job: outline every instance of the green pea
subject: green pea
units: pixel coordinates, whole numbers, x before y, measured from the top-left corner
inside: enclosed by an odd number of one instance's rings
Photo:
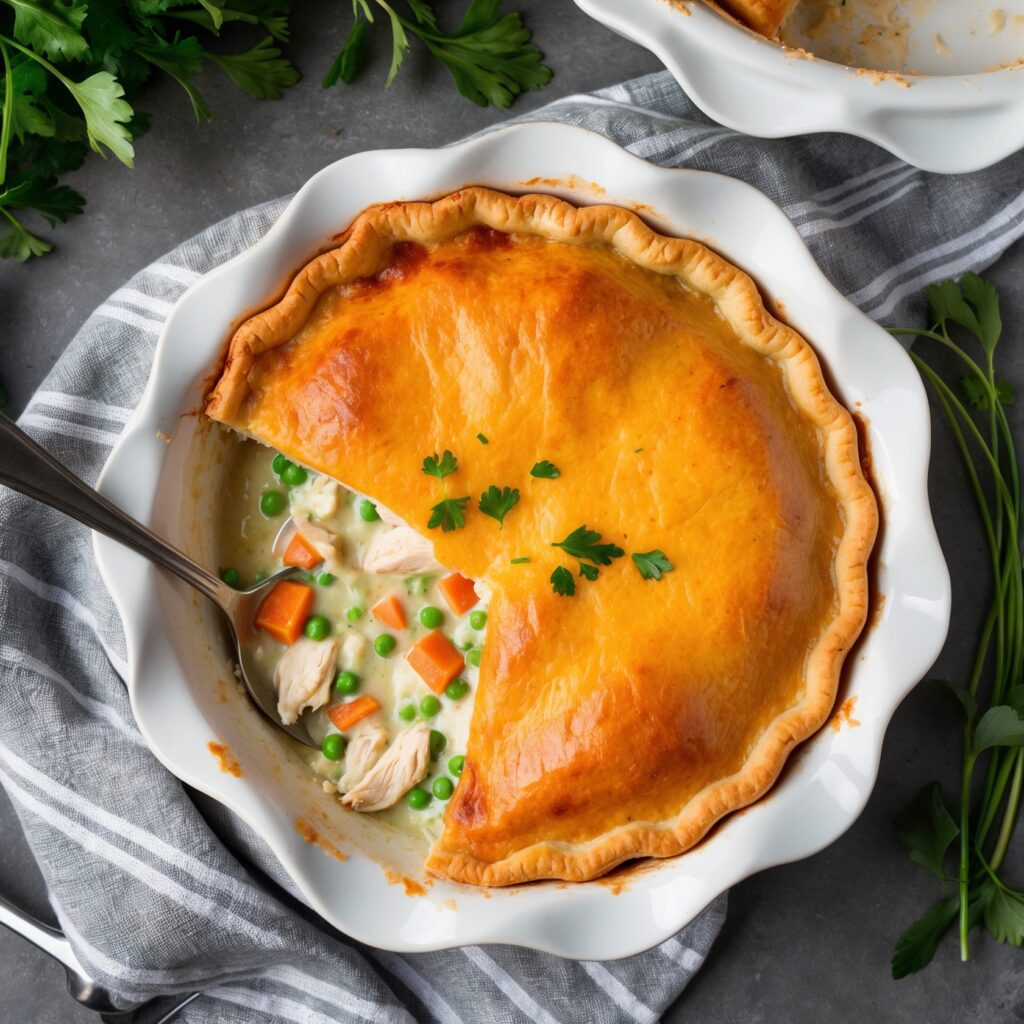
[[[483,630],[487,621],[487,612],[480,610],[471,612],[469,620],[470,626],[475,630]]]
[[[336,761],[340,759],[344,750],[344,740],[340,733],[331,733],[324,738],[321,749],[324,757],[329,760]]]
[[[455,679],[448,684],[445,689],[445,695],[450,699],[454,701],[462,699],[468,691],[469,685],[465,680],[459,679]]]
[[[432,790],[433,794],[438,800],[445,801],[449,800],[453,794],[454,786],[449,778],[442,776],[435,779],[432,785]]]
[[[435,716],[441,711],[441,704],[437,697],[429,693],[420,700],[420,710],[424,717],[430,718]]]
[[[364,609],[358,606],[352,606],[347,609],[346,614],[346,618],[349,622],[353,623],[359,620],[364,615]]]
[[[348,695],[354,694],[358,691],[360,684],[360,679],[358,675],[350,671],[342,671],[337,675],[335,683],[335,689],[340,693]]]
[[[479,649],[472,649],[466,653],[466,659],[467,663],[475,667],[480,665],[482,657],[482,651]]]
[[[395,649],[397,642],[393,635],[384,633],[377,636],[373,642],[374,649],[378,656],[383,657],[389,656]]]
[[[431,794],[419,786],[416,786],[409,790],[406,796],[406,800],[409,807],[416,810],[421,810],[426,808],[431,801]]]
[[[272,467],[274,473],[280,476],[288,466],[292,464],[283,454],[279,453],[273,458]]]
[[[233,588],[238,588],[240,581],[240,574],[235,568],[224,568],[220,574],[220,578],[224,583]]]
[[[465,755],[460,754],[450,758],[448,762],[448,769],[451,774],[456,777],[461,776],[464,767],[465,759]]]
[[[306,622],[304,630],[306,636],[311,639],[319,641],[327,638],[331,631],[331,623],[325,616],[319,615],[312,615]]]
[[[360,519],[366,522],[373,522],[379,520],[380,516],[374,503],[366,499],[361,500],[358,508],[358,512]]]
[[[437,730],[431,730],[429,738],[429,744],[430,754],[432,758],[436,758],[446,749],[448,742],[447,738],[444,733]]]
[[[441,626],[445,617],[441,610],[433,606],[426,606],[419,611],[419,619],[423,626],[429,629],[435,629]]]
[[[322,586],[327,586],[333,583],[336,577],[332,573],[324,572],[317,575],[316,582]]]
[[[285,509],[287,505],[287,500],[281,492],[273,490],[269,490],[262,494],[260,501],[260,509],[263,515],[267,518],[274,518],[280,515]]]
[[[414,704],[411,703],[404,706],[397,712],[398,716],[402,721],[409,722],[413,721],[416,716],[416,708]]]
[[[283,482],[289,486],[298,486],[305,483],[308,477],[307,470],[290,462],[283,470],[280,475]]]

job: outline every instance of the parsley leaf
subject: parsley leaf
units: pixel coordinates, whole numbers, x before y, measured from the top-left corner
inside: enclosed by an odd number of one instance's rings
[[[912,859],[943,881],[947,877],[943,864],[944,857],[954,839],[959,835],[959,829],[947,810],[938,783],[932,783],[924,788],[897,818],[895,824],[898,837]]]
[[[321,83],[323,89],[329,88],[333,86],[340,80],[348,84],[352,82],[358,69],[362,45],[367,29],[367,23],[357,17],[342,46]]]
[[[624,549],[614,544],[608,543],[600,544],[601,534],[588,528],[584,525],[577,528],[561,541],[555,542],[550,545],[560,548],[572,557],[604,566],[610,565],[613,559],[620,557],[624,554]]]
[[[986,382],[973,374],[960,378],[960,388],[963,395],[970,405],[977,410],[989,410],[990,404],[989,389]],[[995,381],[996,398],[1000,405],[1007,406],[1014,404],[1015,400],[1015,394],[1011,385],[1005,380],[1000,378]]]
[[[470,499],[468,495],[460,498],[445,498],[431,508],[431,515],[427,524],[428,528],[433,529],[440,526],[445,533],[465,526],[464,510]]]
[[[579,575],[584,578],[590,581],[594,581],[598,578],[600,570],[594,565],[592,565],[581,562],[579,565]]]
[[[282,98],[283,89],[296,83],[300,77],[298,71],[274,44],[272,37],[268,35],[249,50],[235,54],[222,55],[208,52],[207,56],[225,72],[237,86],[255,98],[263,100]]]
[[[530,474],[532,477],[546,479],[557,479],[560,475],[560,471],[552,462],[543,460],[536,463],[531,469]]]
[[[987,749],[997,747],[1024,747],[1024,720],[1014,708],[1004,705],[998,705],[988,709],[979,721],[975,731],[973,753],[976,755]]]
[[[674,570],[674,566],[659,548],[645,553],[633,553],[631,557],[642,578],[646,580],[652,579],[656,581],[662,578],[663,573]]]
[[[436,453],[423,459],[422,472],[440,480],[456,472],[458,460],[451,451],[446,449],[440,456]]]
[[[942,938],[957,916],[960,902],[956,896],[950,896],[937,901],[923,917],[909,927],[898,940],[891,962],[891,972],[893,979],[898,980],[922,969],[931,961]]]
[[[190,79],[201,71],[204,49],[196,37],[175,37],[171,42],[159,39],[138,44],[135,51],[147,61],[167,74],[181,85],[190,100],[197,123],[209,123],[213,119],[212,109]]]
[[[984,909],[984,925],[996,941],[1017,946],[1024,946],[1024,893],[1009,888],[996,881],[991,887],[991,892]]]
[[[574,595],[576,591],[575,581],[571,572],[565,566],[559,566],[551,573],[550,580],[555,595],[560,596],[570,597]]]
[[[964,298],[974,311],[980,328],[978,332],[981,343],[986,352],[992,354],[1001,336],[1002,326],[998,295],[995,286],[974,273],[963,274],[959,281],[959,286]]]
[[[480,443],[485,445],[489,444],[488,438],[482,433],[478,433],[476,436]]]
[[[20,221],[6,209],[0,207],[0,213],[9,223],[9,227],[0,234],[0,258],[12,258],[20,262],[24,262],[33,256],[40,256],[52,250],[52,244],[28,231]]]
[[[530,557],[517,557],[510,560],[510,564],[524,564],[530,562]]]
[[[81,28],[87,12],[86,4],[78,0],[68,3],[57,2],[46,4],[32,0],[5,0],[15,10],[14,35],[16,39],[53,60],[81,58],[89,48],[89,44],[82,34]]]
[[[500,489],[495,485],[490,485],[486,492],[481,494],[478,504],[479,510],[486,515],[497,520],[503,529],[503,519],[519,501],[520,493],[518,489],[505,487]]]

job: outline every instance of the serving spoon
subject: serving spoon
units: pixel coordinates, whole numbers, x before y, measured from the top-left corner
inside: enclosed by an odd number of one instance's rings
[[[252,620],[261,601],[278,582],[301,571],[295,567],[285,568],[252,588],[241,590],[232,587],[200,566],[78,478],[8,418],[0,413],[0,483],[63,513],[126,546],[200,591],[222,610],[228,624],[242,680],[251,699],[267,718],[299,742],[318,749],[320,745],[312,739],[301,719],[290,726],[282,722],[277,710],[275,689],[240,638],[250,633]]]

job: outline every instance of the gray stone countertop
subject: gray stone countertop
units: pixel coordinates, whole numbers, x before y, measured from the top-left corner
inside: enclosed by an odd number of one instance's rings
[[[440,145],[503,119],[504,113],[473,106],[457,94],[444,71],[413,55],[389,92],[382,91],[384,44],[379,45],[375,64],[354,86],[324,92],[318,82],[346,28],[345,4],[330,7],[336,25],[297,2],[291,53],[308,76],[279,103],[257,103],[225,87],[211,71],[202,84],[217,113],[212,125],[196,126],[183,93],[169,80],[152,86],[139,105],[153,116],[153,131],[138,142],[135,172],[93,158],[71,180],[89,199],[86,215],[53,233],[57,252],[27,265],[0,262],[0,375],[10,396],[10,413],[16,415],[89,312],[137,270],[179,242],[237,209],[294,191],[322,165],[367,148]],[[767,871],[734,887],[726,926],[706,965],[665,1019],[703,1024],[919,1022],[950,1024],[1024,1021],[1024,954],[976,936],[973,963],[960,965],[953,940],[946,940],[930,970],[898,983],[889,978],[888,961],[897,935],[936,898],[933,883],[906,855],[893,838],[892,818],[925,782],[938,777],[950,788],[958,778],[958,731],[940,702],[921,687],[900,707],[887,736],[877,788],[864,814],[844,837],[814,858]],[[983,540],[959,459],[944,425],[937,420],[931,484],[933,507],[955,584],[952,632],[935,673],[957,679],[968,663],[987,594]],[[573,4],[518,0],[557,75],[547,90],[521,98],[512,111],[523,112],[559,96],[599,87],[659,68],[655,58],[589,20]],[[0,928],[0,1020],[21,1024],[94,1021],[64,994],[62,970]],[[7,798],[0,796],[0,891],[43,916],[49,914],[40,878]],[[1003,375],[1020,383],[1024,370],[1024,246],[1017,245],[990,273],[1004,295]],[[443,0],[438,9],[452,18],[464,5]],[[1019,880],[1024,863],[1018,840],[1014,864]]]

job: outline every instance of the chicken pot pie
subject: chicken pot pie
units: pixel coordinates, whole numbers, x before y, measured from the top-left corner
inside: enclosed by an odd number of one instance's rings
[[[820,728],[833,708],[844,659],[866,623],[869,555],[879,517],[862,471],[854,422],[826,387],[815,353],[800,336],[768,313],[750,277],[697,241],[659,235],[633,213],[609,205],[579,208],[548,195],[515,196],[469,187],[435,202],[398,202],[370,208],[292,280],[281,300],[237,329],[206,410],[212,418],[375,501],[383,516],[430,544],[429,557],[490,598],[465,752],[427,867],[460,882],[500,886],[544,878],[590,880],[629,858],[674,856],[690,848],[723,816],[755,801],[771,787],[792,748]],[[439,627],[438,649],[416,662],[409,646],[405,659],[430,685],[458,674],[459,647]]]

